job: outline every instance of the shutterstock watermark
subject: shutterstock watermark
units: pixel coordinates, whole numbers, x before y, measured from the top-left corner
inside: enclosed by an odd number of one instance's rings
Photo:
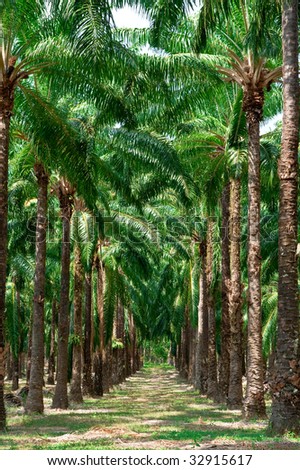
[[[99,232],[99,226],[104,234],[104,244],[113,239],[127,238],[134,244],[142,243],[144,237],[158,244],[165,242],[171,244],[179,241],[188,244],[200,244],[206,235],[207,218],[191,214],[184,214],[177,216],[168,215],[157,217],[153,220],[149,220],[121,212],[115,212],[111,215],[106,213],[100,216],[90,215],[76,219],[77,215],[73,215],[70,220],[71,230],[71,239],[76,238],[76,226],[80,223],[81,243],[88,243],[96,237]],[[243,216],[238,220],[230,219],[229,225],[223,227],[219,218],[215,217],[210,218],[213,223],[212,243],[219,243],[226,240],[231,241],[239,241],[243,244],[247,243],[247,217]],[[46,220],[39,219],[40,228],[44,233],[43,242],[46,238],[47,243],[62,243],[61,236],[61,231],[63,219],[56,211],[49,210]],[[277,240],[277,215],[268,215],[267,219],[262,216],[260,228],[260,237],[262,241],[271,243]],[[27,242],[36,243],[36,229],[37,219],[33,217],[27,220]],[[229,227],[234,224],[240,224],[241,232],[239,239],[235,239]]]

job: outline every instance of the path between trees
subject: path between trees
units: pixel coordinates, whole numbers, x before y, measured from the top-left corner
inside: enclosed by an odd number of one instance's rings
[[[171,368],[162,366],[158,367],[146,367],[109,394],[100,399],[87,399],[84,404],[64,411],[51,409],[51,389],[48,389],[44,416],[25,416],[22,410],[8,409],[9,427],[8,433],[0,437],[0,449],[139,449],[290,449],[300,449],[300,441],[290,437],[280,441],[266,437],[266,422],[243,422],[240,411],[229,411],[224,406],[216,405],[202,397]]]

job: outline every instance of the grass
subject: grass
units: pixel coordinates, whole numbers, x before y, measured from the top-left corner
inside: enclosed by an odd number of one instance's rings
[[[45,398],[45,415],[27,416],[21,409],[8,407],[8,431],[0,436],[0,449],[86,449],[90,450],[97,449],[218,449],[300,449],[300,439],[289,435],[280,439],[267,437],[267,421],[244,423],[240,412],[227,410],[224,406],[214,404],[206,398],[202,397],[180,378],[173,368],[165,365],[156,366],[146,365],[143,370],[110,393],[99,399],[87,398],[81,406],[71,406],[70,410],[60,411],[51,409],[51,395]]]

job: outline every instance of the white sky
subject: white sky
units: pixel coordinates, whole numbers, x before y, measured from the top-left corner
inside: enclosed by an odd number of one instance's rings
[[[122,28],[144,28],[149,27],[150,23],[146,16],[139,13],[132,7],[127,6],[117,10],[113,10],[113,14],[116,26]]]
[[[282,120],[282,112],[278,113],[273,117],[272,118],[262,122],[260,126],[260,135],[263,135],[272,131],[275,129],[278,122]]]
[[[121,9],[113,9],[113,14],[115,22],[117,27],[124,28],[144,28],[149,27],[150,23],[145,14],[143,15],[139,13],[132,7],[127,6]],[[201,3],[201,0],[198,0],[194,9],[194,11],[197,11]],[[194,12],[191,8],[190,13]]]

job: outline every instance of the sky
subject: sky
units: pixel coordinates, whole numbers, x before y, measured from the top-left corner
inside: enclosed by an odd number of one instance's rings
[[[149,27],[150,23],[146,16],[147,15],[142,15],[137,12],[134,8],[127,6],[119,10],[114,9],[113,11],[114,19],[117,27],[126,28],[142,28]],[[200,3],[200,0],[196,3],[195,10],[197,10]],[[191,13],[194,10],[190,10]]]
[[[127,6],[117,10],[113,10],[113,14],[116,26],[122,28],[144,28],[149,27],[150,23],[146,16],[139,13],[131,7]]]

